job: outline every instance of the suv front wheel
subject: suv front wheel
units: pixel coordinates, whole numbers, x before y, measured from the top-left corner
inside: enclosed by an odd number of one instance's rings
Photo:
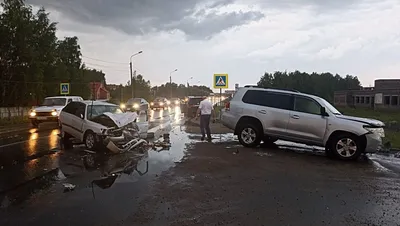
[[[363,145],[358,137],[352,134],[348,134],[344,133],[335,136],[332,139],[329,146],[329,150],[331,155],[333,154],[338,158],[344,160],[357,160],[364,150],[363,149],[364,145]]]
[[[255,147],[259,145],[261,141],[262,137],[263,134],[260,131],[258,127],[252,124],[246,124],[242,126],[241,126],[239,130],[238,131],[238,137],[239,141],[243,146],[248,147]]]

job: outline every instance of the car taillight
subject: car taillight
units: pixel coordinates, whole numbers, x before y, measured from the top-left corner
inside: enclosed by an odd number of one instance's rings
[[[230,107],[230,102],[226,102],[225,105],[225,109],[228,109],[229,111]]]

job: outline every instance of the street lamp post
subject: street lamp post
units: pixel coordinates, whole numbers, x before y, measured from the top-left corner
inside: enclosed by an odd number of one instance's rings
[[[133,84],[133,79],[132,64],[132,57],[133,57],[142,53],[144,51],[140,51],[130,56],[130,79],[131,85],[130,83],[131,87],[131,97],[134,98],[136,90],[136,82],[135,80],[135,84]],[[134,79],[136,80],[136,78]]]
[[[176,72],[178,69],[176,69],[170,72],[170,98],[172,98],[172,73]]]
[[[186,85],[187,83],[187,91],[188,89],[187,94],[189,97],[190,93],[190,88],[189,81],[193,79],[193,77],[191,77],[187,80]]]

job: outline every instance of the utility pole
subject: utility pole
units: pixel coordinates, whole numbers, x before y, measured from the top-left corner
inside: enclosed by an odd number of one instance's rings
[[[130,83],[131,87],[131,97],[134,98],[134,90],[135,88],[133,82],[134,84],[134,80],[132,70],[133,72],[132,65],[132,57],[133,57],[142,53],[144,51],[140,51],[130,56],[130,79],[131,85]],[[134,74],[136,77],[136,70]]]
[[[134,94],[133,80],[132,67],[132,62],[130,62],[130,79],[131,93],[131,98],[133,98]]]
[[[178,69],[176,69],[170,72],[170,98],[172,98],[172,73],[176,72]]]

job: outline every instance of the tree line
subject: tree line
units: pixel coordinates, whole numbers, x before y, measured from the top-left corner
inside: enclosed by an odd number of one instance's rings
[[[292,72],[281,72],[277,71],[273,73],[265,73],[256,85],[267,88],[293,89],[298,91],[315,95],[319,96],[331,102],[332,103],[333,99],[334,91],[354,89],[361,89],[361,84],[357,77],[351,75],[347,75],[343,77],[337,74],[334,75],[330,73],[318,73],[314,72],[310,74],[305,72],[296,71]]]
[[[4,0],[0,5],[2,9],[0,15],[0,106],[26,106],[34,104],[41,101],[44,97],[49,96],[59,95],[60,91],[59,83],[68,82],[71,84],[71,93],[87,98],[90,96],[90,89],[88,89],[88,83],[94,81],[104,81],[105,74],[94,69],[88,69],[82,62],[80,48],[77,37],[66,37],[60,40],[56,37],[57,23],[49,21],[49,15],[44,8],[40,8],[37,12],[33,12],[32,7],[26,4],[24,0]]]

